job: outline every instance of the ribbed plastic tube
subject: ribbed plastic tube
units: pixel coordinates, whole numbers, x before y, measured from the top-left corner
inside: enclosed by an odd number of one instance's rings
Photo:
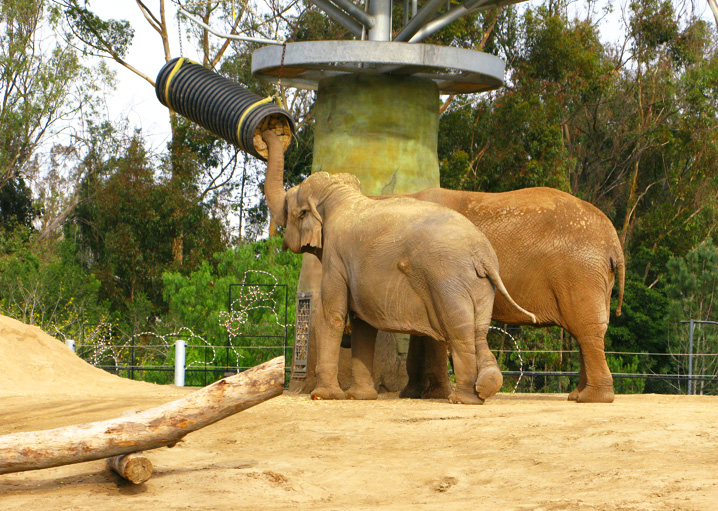
[[[283,141],[286,150],[295,128],[294,121],[285,110],[275,105],[270,98],[262,98],[243,87],[194,62],[180,58],[175,58],[165,64],[158,74],[155,87],[157,96],[160,102],[175,112],[205,128],[212,133],[235,145],[244,151],[266,161],[267,156],[266,147],[261,137],[261,132],[269,128],[277,133]]]

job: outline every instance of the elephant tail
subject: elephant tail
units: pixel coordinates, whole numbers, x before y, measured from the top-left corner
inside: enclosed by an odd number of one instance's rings
[[[510,304],[516,309],[531,318],[532,323],[537,324],[537,317],[532,313],[524,309],[515,302],[506,289],[498,271],[498,265],[485,264],[485,262],[477,260],[479,258],[475,258],[474,263],[477,273],[481,277],[487,276],[494,286],[508,302]]]

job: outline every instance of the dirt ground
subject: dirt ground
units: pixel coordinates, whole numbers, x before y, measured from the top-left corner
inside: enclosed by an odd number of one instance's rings
[[[312,401],[307,397],[285,394],[187,436],[179,445],[147,452],[155,467],[153,477],[143,485],[132,486],[106,470],[102,461],[0,476],[0,510],[273,510],[453,509],[530,510],[712,510],[718,509],[718,398],[650,395],[620,396],[610,405],[582,405],[566,402],[566,395],[500,394],[482,406],[460,406],[441,401],[406,401],[389,394],[374,402]],[[50,428],[116,417],[127,409],[145,409],[182,396],[191,390],[122,380],[85,364],[60,343],[38,330],[0,317],[0,434]]]

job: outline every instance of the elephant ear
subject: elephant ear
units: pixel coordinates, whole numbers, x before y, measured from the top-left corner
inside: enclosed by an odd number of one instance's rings
[[[307,251],[306,247],[313,249],[322,249],[322,219],[318,212],[314,200],[310,197],[308,201],[310,207],[310,211],[306,213],[300,221],[300,235],[301,251]]]

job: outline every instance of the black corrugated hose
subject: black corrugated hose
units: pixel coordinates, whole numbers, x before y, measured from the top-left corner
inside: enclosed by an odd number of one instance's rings
[[[218,136],[260,159],[265,159],[255,148],[253,138],[258,127],[268,116],[279,116],[284,118],[292,134],[295,129],[294,121],[285,110],[275,105],[271,98],[262,98],[243,87],[190,60],[182,58],[175,58],[165,64],[158,74],[155,87],[157,96],[160,102],[175,112],[198,124]]]

